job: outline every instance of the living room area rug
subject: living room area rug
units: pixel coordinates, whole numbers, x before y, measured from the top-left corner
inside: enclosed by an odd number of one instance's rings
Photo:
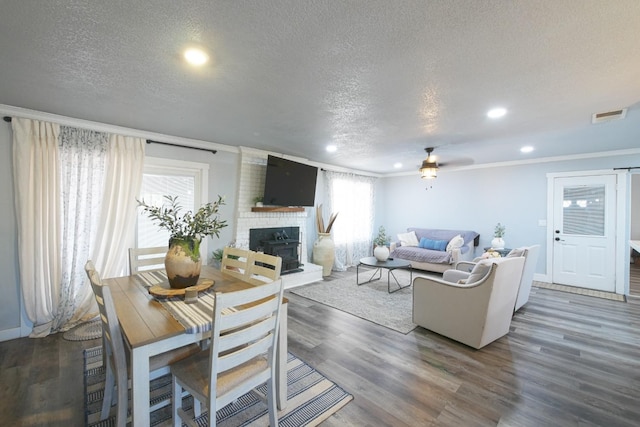
[[[288,352],[287,368],[288,398],[287,407],[278,413],[280,426],[317,426],[352,400],[353,396],[293,354]],[[115,406],[112,407],[111,416],[104,421],[99,421],[104,391],[105,371],[102,362],[102,346],[84,350],[85,425],[93,427],[115,426]],[[256,426],[269,426],[267,403],[257,395],[266,396],[266,383],[230,404],[217,411],[217,425],[223,427]],[[151,426],[171,426],[171,410],[172,382],[171,373],[150,381],[150,407],[169,398],[169,404],[151,413]],[[189,396],[183,399],[183,408],[188,411],[193,408],[193,398]],[[206,425],[206,413],[197,418],[198,425]]]
[[[391,329],[406,334],[410,332],[418,326],[412,322],[412,286],[407,287],[392,293],[388,293],[387,282],[387,271],[383,269],[381,279],[358,286],[356,282],[356,274],[334,279],[326,280],[290,289],[289,292],[329,306]],[[410,280],[409,270],[397,269],[392,271],[402,286],[409,284]],[[368,280],[373,275],[373,270],[361,269],[359,278],[360,282]],[[392,276],[391,281],[391,291],[398,288]],[[413,278],[420,276],[428,276],[428,274],[417,273],[413,271]]]

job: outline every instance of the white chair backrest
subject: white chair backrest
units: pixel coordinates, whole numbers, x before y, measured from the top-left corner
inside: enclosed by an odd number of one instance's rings
[[[217,381],[219,374],[227,373],[233,378],[229,380],[234,383],[241,381],[240,385],[221,395],[210,392],[208,406],[211,414],[235,400],[247,392],[270,379],[275,378],[275,355],[283,293],[282,280],[277,280],[270,283],[245,290],[216,294],[213,317],[209,364],[209,391],[220,391]],[[253,374],[250,378],[242,378],[242,372],[234,373],[232,369],[251,361]],[[233,309],[229,314],[225,314],[229,309]]]
[[[148,248],[129,248],[129,254],[130,268],[131,274],[136,274],[142,271],[148,271],[164,269],[164,260],[168,250],[168,247],[152,247]]]
[[[116,422],[118,427],[127,425],[127,365],[123,339],[109,286],[104,286],[94,264],[89,260],[84,267],[90,281],[100,313],[102,324],[103,360],[106,364],[107,373],[101,419],[106,418],[112,402],[111,396],[115,385],[118,391],[118,401]]]
[[[517,298],[514,310],[514,312],[527,303],[529,298],[533,280],[533,276],[535,272],[540,249],[540,245],[534,245],[526,248],[525,261]]]
[[[251,264],[249,266],[249,274],[248,279],[249,283],[256,285],[260,285],[278,280],[280,277],[282,262],[282,258],[277,256],[256,252],[253,257]]]
[[[250,273],[250,266],[252,263],[255,252],[249,250],[231,247],[224,247],[223,252],[223,256],[221,262],[221,271],[225,274],[230,275],[244,281],[248,281]]]

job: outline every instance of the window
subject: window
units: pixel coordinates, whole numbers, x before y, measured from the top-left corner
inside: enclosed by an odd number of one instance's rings
[[[209,165],[205,164],[167,159],[153,158],[146,158],[145,162],[142,183],[139,198],[150,204],[159,205],[165,202],[164,195],[178,196],[178,201],[185,211],[190,210],[194,211],[207,201],[208,185],[208,169]],[[138,215],[135,247],[140,248],[162,246],[168,246],[169,232],[161,229],[139,210]],[[201,243],[201,254],[207,254],[206,239]]]

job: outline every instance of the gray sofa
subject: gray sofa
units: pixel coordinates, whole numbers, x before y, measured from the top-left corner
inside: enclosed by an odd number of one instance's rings
[[[390,246],[391,252],[389,256],[395,259],[403,259],[411,262],[412,268],[441,273],[451,268],[456,262],[473,260],[475,256],[475,248],[479,243],[479,233],[469,230],[457,230],[435,229],[417,228],[413,227],[406,229],[408,233],[413,232],[419,243],[423,241],[428,248],[432,243],[439,247],[439,249],[430,249],[418,246],[411,246],[401,245],[399,241],[392,242]],[[462,238],[463,242],[461,246],[452,248],[446,250],[444,242],[450,243],[458,234]],[[440,242],[441,245],[436,244]]]

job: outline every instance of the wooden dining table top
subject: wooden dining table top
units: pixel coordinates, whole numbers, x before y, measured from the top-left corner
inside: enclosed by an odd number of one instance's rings
[[[136,275],[105,279],[104,284],[110,287],[122,332],[130,347],[134,348],[185,333],[185,329],[160,302],[150,295],[147,289]],[[214,285],[208,292],[231,292],[253,287],[253,285],[231,276],[223,274],[221,271],[209,266],[203,266],[200,277],[214,280]],[[288,302],[284,298],[283,303]]]

